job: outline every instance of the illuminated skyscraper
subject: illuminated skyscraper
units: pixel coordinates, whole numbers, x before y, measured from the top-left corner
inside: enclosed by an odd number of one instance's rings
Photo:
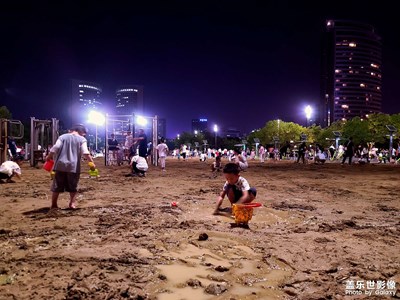
[[[208,120],[206,118],[202,118],[200,119],[192,119],[192,132],[198,131],[199,133],[201,132],[205,133],[204,132],[208,130]]]
[[[101,99],[102,89],[100,85],[96,83],[73,79],[71,82],[72,98],[71,109],[70,113],[72,122],[75,123],[79,122],[80,123],[85,122],[90,111],[92,110],[101,111],[102,109],[102,104]]]
[[[119,115],[130,115],[134,113],[137,114],[143,114],[143,86],[133,85],[128,85],[126,86],[122,86],[116,89],[116,113]]]
[[[327,20],[325,26],[322,42],[321,87],[321,91],[320,122],[322,126],[328,126],[338,120],[347,120],[357,116],[364,118],[368,117],[368,114],[381,112],[382,94],[381,88],[382,84],[382,46],[381,39],[372,26],[354,21],[334,20]]]

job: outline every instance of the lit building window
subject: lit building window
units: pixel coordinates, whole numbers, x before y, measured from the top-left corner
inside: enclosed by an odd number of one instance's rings
[[[336,68],[335,73],[340,73],[342,71],[338,69],[337,70]]]
[[[365,87],[365,84],[361,83],[360,86],[361,87]]]
[[[352,47],[356,47],[357,46],[356,43],[351,43],[353,42],[349,43],[349,46]]]
[[[370,63],[371,67],[375,68],[379,68],[380,67],[376,64],[372,63],[371,64]]]

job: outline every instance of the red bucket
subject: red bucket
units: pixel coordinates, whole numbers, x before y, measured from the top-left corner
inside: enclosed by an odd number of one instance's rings
[[[48,160],[50,161],[46,161],[43,166],[43,169],[49,172],[52,171],[54,165],[54,161],[52,160]]]

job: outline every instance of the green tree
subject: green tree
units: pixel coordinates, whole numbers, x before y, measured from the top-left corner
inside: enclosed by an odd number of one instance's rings
[[[11,113],[6,106],[1,106],[0,109],[0,118],[5,119],[12,119],[12,115]]]
[[[266,123],[264,127],[251,133],[248,138],[248,142],[249,144],[253,143],[254,138],[260,138],[260,143],[264,145],[269,144],[274,144],[274,137],[278,137],[281,145],[287,141],[299,141],[301,133],[307,133],[307,129],[295,123],[291,122],[285,122],[281,120],[273,120]]]
[[[391,118],[389,115],[385,114],[372,114],[368,116],[369,128],[371,135],[371,141],[378,143],[384,143],[388,140],[387,139],[386,135],[388,134],[388,129],[387,131],[386,125],[391,125]]]
[[[372,138],[369,121],[368,119],[362,119],[359,117],[354,117],[354,118],[348,121],[344,124],[343,132],[343,136],[347,138],[352,137],[353,139],[354,144],[357,145],[361,143],[364,143],[371,142]]]

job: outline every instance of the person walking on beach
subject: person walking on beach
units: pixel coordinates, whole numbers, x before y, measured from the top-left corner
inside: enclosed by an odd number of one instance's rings
[[[125,154],[125,159],[130,161],[130,158],[134,155],[136,154],[133,147],[134,143],[133,137],[131,131],[127,131],[126,137],[125,138],[125,142],[124,146],[126,151]]]
[[[259,149],[260,162],[263,163],[265,162],[265,149],[262,144]]]
[[[158,151],[158,155],[160,162],[162,172],[165,172],[165,166],[166,158],[168,154],[169,149],[163,138],[160,143],[156,146],[156,150]]]
[[[345,162],[348,157],[349,159],[349,164],[350,166],[352,162],[352,158],[354,155],[354,144],[351,136],[345,146],[345,149],[343,159],[341,164],[344,165]]]
[[[138,137],[133,139],[134,141],[139,143],[139,156],[140,156],[146,159],[147,157],[147,136],[144,131],[143,129],[139,129],[139,133]]]
[[[305,156],[306,150],[307,146],[306,148],[306,143],[304,142],[302,142],[299,147],[298,150],[298,154],[297,163],[299,163],[301,157],[303,164],[305,164]]]
[[[77,187],[79,182],[81,169],[81,157],[84,156],[88,161],[92,163],[92,169],[96,168],[87,146],[87,141],[85,137],[87,130],[81,123],[73,126],[68,133],[61,135],[51,149],[45,160],[48,161],[54,160],[53,170],[55,174],[51,188],[52,194],[51,210],[58,208],[58,200],[59,194],[65,191],[70,193],[69,209],[75,209],[76,207]]]

